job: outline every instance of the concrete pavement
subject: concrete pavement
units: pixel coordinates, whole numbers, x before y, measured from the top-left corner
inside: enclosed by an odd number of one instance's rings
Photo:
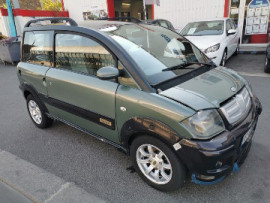
[[[84,203],[99,203],[106,202],[93,195],[78,187],[73,183],[64,181],[64,180],[34,165],[26,161],[19,158],[8,152],[4,151],[0,151],[0,203],[37,203],[41,202],[48,203],[57,203],[62,202],[69,203],[67,202],[73,203],[77,202]]]

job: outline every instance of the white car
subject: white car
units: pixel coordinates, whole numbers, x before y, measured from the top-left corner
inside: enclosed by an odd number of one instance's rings
[[[235,25],[235,24],[231,19],[227,18],[218,18],[220,19],[215,19],[193,22],[189,23],[184,27],[180,33],[184,36],[194,44],[208,56],[216,65],[220,65],[224,66],[227,59],[233,55],[238,53],[239,49],[240,38],[238,30]]]

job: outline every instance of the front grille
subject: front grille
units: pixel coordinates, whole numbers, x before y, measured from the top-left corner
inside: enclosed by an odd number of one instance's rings
[[[247,89],[245,88],[244,87],[242,91],[236,95],[230,100],[220,108],[220,109],[227,120],[230,124],[233,124],[242,118],[248,112],[251,107],[251,99]]]

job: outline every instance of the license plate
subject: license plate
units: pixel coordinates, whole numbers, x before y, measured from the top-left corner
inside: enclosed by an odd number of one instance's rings
[[[244,135],[242,139],[241,146],[246,142],[249,142],[250,141],[252,137],[254,132],[254,128],[255,124],[254,123],[245,135]]]

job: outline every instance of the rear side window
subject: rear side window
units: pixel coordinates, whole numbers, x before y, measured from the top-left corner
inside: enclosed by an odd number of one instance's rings
[[[53,66],[53,32],[51,31],[34,31],[32,32],[25,32],[25,33],[22,50],[22,60],[25,62],[33,63],[48,66]]]
[[[55,42],[55,62],[57,68],[61,68],[68,69],[74,71],[85,73],[92,75],[96,75],[98,69],[102,67],[109,66],[114,66],[116,65],[115,61],[112,56],[102,45],[91,39],[83,36],[72,34],[57,34]]]

